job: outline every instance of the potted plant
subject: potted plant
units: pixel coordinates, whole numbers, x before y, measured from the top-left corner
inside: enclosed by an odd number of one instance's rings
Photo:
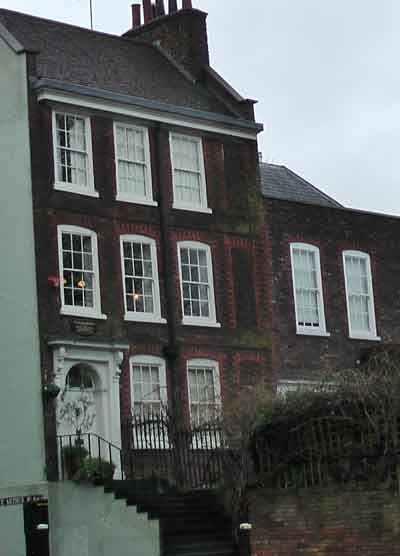
[[[88,454],[88,452],[84,446],[82,445],[82,441],[75,440],[75,444],[62,447],[62,453],[63,463],[65,471],[66,477],[69,479],[73,479]]]
[[[111,462],[109,462],[101,458],[87,457],[82,462],[74,476],[74,480],[82,482],[90,482],[95,485],[101,485],[113,478],[116,466]]]

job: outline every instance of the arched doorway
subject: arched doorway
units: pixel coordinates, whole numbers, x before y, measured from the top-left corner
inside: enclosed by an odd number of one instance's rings
[[[120,404],[120,383],[121,367],[124,357],[123,350],[128,349],[128,344],[114,344],[83,339],[76,340],[51,340],[49,344],[53,350],[54,383],[60,388],[60,393],[56,399],[57,417],[57,436],[66,435],[76,435],[76,430],[80,428],[82,434],[98,435],[99,439],[92,438],[97,446],[93,446],[96,455],[99,444],[106,449],[108,441],[117,447],[121,447]],[[73,412],[78,408],[79,415]],[[68,438],[63,442],[69,442]]]
[[[67,373],[65,379],[65,383],[59,398],[57,410],[58,435],[70,435],[92,433],[98,434],[102,432],[102,414],[103,412],[101,394],[102,390],[99,376],[94,368],[86,363],[77,363],[72,366]]]

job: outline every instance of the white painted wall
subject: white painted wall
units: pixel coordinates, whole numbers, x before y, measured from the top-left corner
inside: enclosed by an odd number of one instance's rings
[[[30,495],[35,486],[44,481],[44,453],[38,325],[34,248],[27,96],[26,54],[16,54],[0,35],[0,381],[0,497],[19,495]],[[0,506],[0,556],[24,556],[22,517],[22,505],[11,508]]]
[[[103,488],[66,481],[62,482],[49,484],[49,519],[51,556],[124,556],[128,555],[147,556],[160,556],[159,525],[158,520],[149,520],[146,514],[138,514],[135,507],[127,507],[125,500],[116,500],[113,494],[105,494]]]

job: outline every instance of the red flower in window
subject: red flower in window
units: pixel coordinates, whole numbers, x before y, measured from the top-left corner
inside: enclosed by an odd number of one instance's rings
[[[52,275],[48,277],[48,285],[54,288],[58,288],[60,285],[60,278],[61,277]]]

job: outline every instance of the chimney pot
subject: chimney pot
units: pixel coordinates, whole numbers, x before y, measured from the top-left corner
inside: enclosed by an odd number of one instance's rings
[[[169,14],[173,14],[171,13],[178,11],[177,4],[177,0],[169,0]]]
[[[156,0],[156,15],[159,16],[164,16],[165,14],[164,0]]]
[[[149,23],[153,18],[153,8],[151,2],[151,0],[143,0],[144,23],[145,24]]]
[[[141,5],[139,4],[132,4],[131,9],[132,7],[132,28],[136,28],[141,26]]]
[[[192,9],[192,0],[182,0],[182,9]]]

